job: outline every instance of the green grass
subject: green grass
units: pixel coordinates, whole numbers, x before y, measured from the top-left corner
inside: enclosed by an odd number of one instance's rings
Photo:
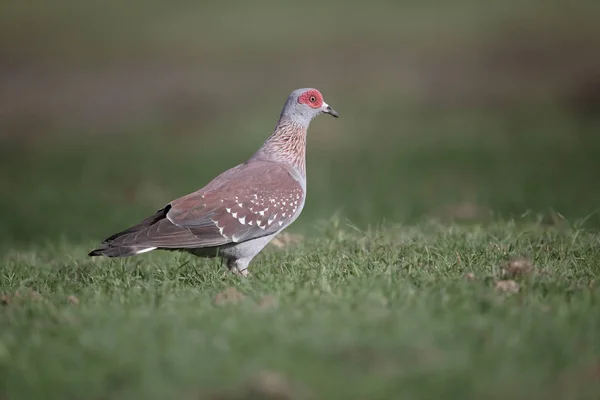
[[[7,399],[26,398],[94,399],[107,398],[148,399],[181,398],[242,398],[260,371],[274,371],[291,381],[293,396],[310,394],[315,398],[503,398],[554,399],[595,398],[600,393],[597,378],[600,349],[600,306],[594,280],[598,278],[598,236],[575,229],[550,229],[534,224],[496,223],[483,227],[463,227],[424,223],[417,227],[395,226],[362,233],[331,221],[303,244],[281,250],[270,247],[253,265],[254,276],[246,280],[232,276],[216,263],[184,256],[153,254],[125,262],[85,259],[86,246],[32,247],[28,252],[9,252],[3,256],[2,289],[9,294],[19,290],[24,298],[11,300],[0,312],[0,368],[3,392]],[[521,287],[517,295],[495,291],[494,282],[502,278],[501,266],[514,257],[526,257],[538,267],[532,275],[517,279]],[[215,304],[216,294],[231,287],[246,296],[236,304]],[[27,288],[38,291],[42,299],[27,299]],[[76,296],[80,303],[72,305],[67,296]],[[263,306],[265,296],[273,300]],[[472,272],[474,280],[464,278]]]
[[[361,124],[319,118],[311,129],[309,156],[309,197],[304,214],[290,231],[304,235],[305,242],[280,249],[270,246],[251,264],[252,276],[246,280],[231,275],[218,262],[174,254],[153,253],[125,260],[88,259],[85,254],[104,237],[138,220],[172,198],[199,187],[219,171],[246,157],[261,140],[259,120],[253,134],[234,147],[223,145],[222,137],[233,128],[226,123],[212,127],[216,135],[172,137],[158,133],[167,126],[119,135],[119,146],[108,136],[55,136],[49,141],[4,141],[2,159],[4,174],[1,218],[0,292],[8,296],[0,310],[0,394],[7,399],[55,398],[59,399],[270,398],[264,391],[277,384],[297,398],[501,398],[554,399],[597,398],[600,345],[599,265],[597,151],[594,121],[583,122],[545,108],[516,111],[431,111],[437,118],[397,105],[405,123],[399,135],[360,137]],[[521,257],[536,265],[532,274],[514,278],[520,286],[519,293],[505,293],[495,288],[508,261]],[[244,295],[243,301],[227,305],[216,299],[229,287]],[[375,124],[387,115],[387,110],[375,106],[363,115]],[[348,140],[337,146],[323,134],[345,130]],[[260,378],[271,371],[273,379]]]

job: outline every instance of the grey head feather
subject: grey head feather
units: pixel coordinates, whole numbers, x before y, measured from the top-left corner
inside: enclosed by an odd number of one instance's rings
[[[307,129],[312,119],[322,113],[322,111],[318,109],[314,109],[304,104],[299,103],[298,98],[304,93],[310,90],[317,90],[313,88],[301,88],[293,91],[289,96],[283,107],[280,117],[280,121],[283,119],[287,119]]]

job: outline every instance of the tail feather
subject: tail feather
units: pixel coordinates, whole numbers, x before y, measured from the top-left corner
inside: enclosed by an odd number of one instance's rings
[[[182,248],[193,248],[198,247],[199,238],[185,228],[179,227],[166,218],[167,213],[172,206],[168,206],[160,210],[154,215],[147,218],[136,225],[115,234],[104,240],[101,247],[90,252],[88,256],[126,257],[148,252],[158,248],[163,249],[175,250]]]
[[[116,257],[125,257],[140,254],[151,251],[156,249],[156,247],[125,246],[116,246],[112,247],[108,245],[107,247],[101,248],[91,251],[88,255],[91,257],[97,256]]]
[[[102,242],[103,247],[94,250],[89,253],[88,256],[93,257],[97,256],[116,257],[124,257],[131,256],[155,250],[158,247],[148,246],[144,246],[143,244],[135,245],[129,245],[114,243],[117,239],[126,237],[139,232],[151,226],[155,223],[165,218],[166,214],[170,208],[170,204],[153,215],[145,219],[138,224],[123,231],[117,233],[109,237]]]
[[[106,244],[114,240],[127,234],[134,233],[138,232],[144,229],[149,227],[159,221],[165,218],[167,214],[171,207],[172,206],[168,205],[167,206],[159,210],[153,215],[145,219],[138,224],[129,228],[125,230],[114,234],[103,241],[103,244]]]

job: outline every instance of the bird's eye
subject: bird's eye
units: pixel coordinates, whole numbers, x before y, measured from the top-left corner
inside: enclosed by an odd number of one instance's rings
[[[309,99],[310,102],[313,103],[316,101],[316,97],[315,96],[311,96]]]

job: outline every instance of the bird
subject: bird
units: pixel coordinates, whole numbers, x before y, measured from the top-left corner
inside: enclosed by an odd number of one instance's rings
[[[230,271],[247,277],[249,263],[274,237],[295,221],[303,210],[306,197],[306,150],[307,130],[312,119],[324,113],[339,119],[339,114],[325,102],[320,91],[313,88],[301,88],[293,91],[286,100],[275,128],[270,136],[254,154],[244,162],[220,174],[201,189],[171,201],[155,213],[134,226],[110,236],[102,242],[101,247],[90,252],[89,256],[125,257],[137,255],[156,250],[182,251],[201,257],[222,257]]]

